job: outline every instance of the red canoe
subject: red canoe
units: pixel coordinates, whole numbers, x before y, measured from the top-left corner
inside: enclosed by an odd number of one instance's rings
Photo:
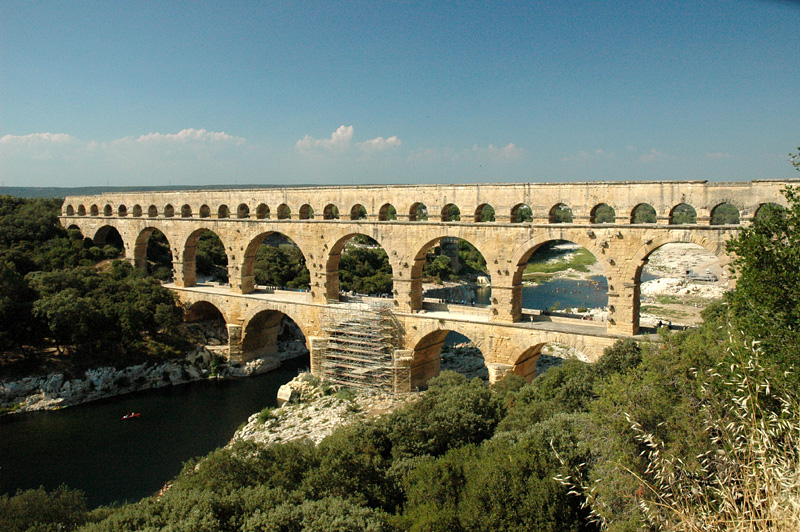
[[[132,412],[130,413],[125,415],[121,418],[124,420],[141,417],[140,416],[140,413],[136,413]]]

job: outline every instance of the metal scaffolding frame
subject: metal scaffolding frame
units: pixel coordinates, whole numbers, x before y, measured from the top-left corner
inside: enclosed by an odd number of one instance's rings
[[[324,315],[322,328],[326,336],[320,359],[321,380],[334,384],[391,393],[410,391],[410,359],[399,352],[399,329],[391,310],[391,301],[376,300],[365,301],[330,302]]]

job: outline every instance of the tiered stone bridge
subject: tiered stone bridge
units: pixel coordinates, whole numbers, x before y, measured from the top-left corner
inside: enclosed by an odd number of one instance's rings
[[[173,257],[174,283],[169,286],[190,309],[211,304],[222,313],[228,328],[231,357],[248,359],[273,349],[282,314],[291,317],[304,332],[312,357],[312,370],[316,369],[322,319],[330,301],[340,299],[338,268],[341,250],[350,238],[361,233],[376,240],[387,253],[393,272],[393,308],[402,332],[403,348],[413,353],[412,386],[422,385],[439,371],[439,351],[449,330],[468,336],[482,350],[492,379],[510,371],[530,378],[542,346],[552,342],[575,347],[593,360],[618,339],[639,334],[640,275],[651,253],[668,242],[696,243],[718,257],[724,268],[729,262],[724,243],[753,218],[760,207],[770,203],[786,205],[781,190],[797,180],[720,183],[701,181],[667,182],[620,182],[314,187],[101,194],[65,198],[61,220],[65,227],[77,227],[84,235],[102,244],[112,227],[122,235],[126,256],[139,267],[145,267],[148,239],[156,228],[168,238]],[[608,282],[609,318],[603,325],[577,320],[538,317],[532,323],[522,308],[522,272],[537,247],[554,240],[567,240],[587,248],[597,259]],[[484,255],[491,280],[491,306],[484,308],[450,305],[445,309],[422,301],[422,271],[427,251],[444,237],[465,239]],[[254,261],[257,247],[272,232],[292,238],[304,255],[311,279],[309,292],[269,291],[254,285]],[[217,234],[226,248],[230,285],[197,283],[195,257],[198,238],[207,230]],[[740,225],[711,226],[713,211],[724,203],[738,208]],[[672,224],[675,208],[686,203],[697,212],[697,223],[685,225]],[[649,204],[656,212],[656,223],[633,224],[635,210]],[[595,214],[600,205],[614,208],[615,223],[595,223]],[[560,204],[572,209],[573,223],[555,223],[555,211]],[[516,223],[517,214],[524,205],[530,208],[533,221]],[[496,222],[480,222],[484,206],[493,207]],[[453,205],[461,211],[461,221],[446,221]],[[418,206],[425,204],[428,220],[417,220]],[[397,220],[388,219],[394,209]]]

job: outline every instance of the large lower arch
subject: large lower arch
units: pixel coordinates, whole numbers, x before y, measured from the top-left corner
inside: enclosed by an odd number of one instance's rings
[[[282,310],[267,308],[260,308],[247,317],[243,326],[239,360],[244,361],[267,357],[278,357],[282,350],[296,350],[298,346],[290,346],[284,345],[293,340],[301,343],[307,353],[308,343],[307,345],[308,334],[301,324],[303,320],[294,320]]]
[[[425,333],[411,344],[412,358],[410,369],[411,389],[424,389],[427,385],[428,380],[438,375],[442,369],[442,359],[443,349],[447,349],[448,338],[454,333],[469,339],[469,326],[460,327],[456,321],[443,328],[439,328]],[[481,354],[486,365],[486,347],[481,338],[471,340],[473,344]]]
[[[340,237],[331,245],[326,264],[326,297],[330,300],[339,300],[343,289],[363,295],[371,295],[380,297],[393,298],[394,294],[393,277],[394,267],[390,262],[387,253],[381,244],[368,236],[357,233],[349,233]],[[343,280],[340,275],[340,267],[347,267],[349,275]],[[353,272],[348,270],[359,268]]]

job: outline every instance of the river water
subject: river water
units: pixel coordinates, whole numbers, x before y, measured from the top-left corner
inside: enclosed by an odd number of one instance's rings
[[[179,472],[184,461],[205,454],[228,443],[238,426],[252,414],[268,406],[275,406],[277,389],[309,365],[307,357],[284,362],[279,369],[262,375],[241,379],[200,381],[177,386],[139,392],[92,402],[56,411],[33,412],[0,417],[0,493],[12,493],[17,490],[42,486],[51,490],[63,484],[85,491],[90,507],[125,500],[136,500],[154,493]],[[141,418],[122,421],[122,416],[129,412],[141,412]]]

